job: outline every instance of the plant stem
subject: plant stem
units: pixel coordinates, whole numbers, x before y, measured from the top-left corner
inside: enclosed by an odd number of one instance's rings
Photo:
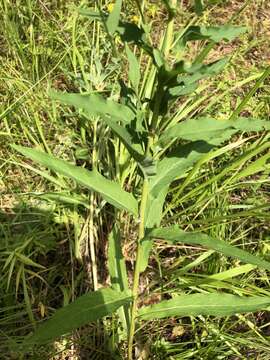
[[[132,360],[132,354],[133,342],[135,330],[135,321],[137,310],[138,289],[139,285],[140,266],[141,254],[141,247],[140,243],[144,236],[145,230],[145,213],[148,195],[148,180],[145,178],[143,183],[142,194],[140,209],[140,221],[138,238],[137,245],[136,261],[134,274],[132,294],[133,296],[133,301],[131,311],[130,329],[128,343],[128,360]]]
[[[131,313],[130,328],[128,342],[128,360],[132,360],[133,356],[133,343],[136,325],[135,321],[137,313],[137,304],[139,283],[140,269],[141,256],[142,254],[141,241],[144,237],[145,233],[145,214],[149,190],[148,179],[144,178],[143,184],[141,201],[140,208],[140,221],[137,245],[136,261],[134,273],[133,286],[132,293],[133,297],[133,301],[131,309]],[[159,91],[162,91],[162,86],[160,89],[158,85],[157,91],[159,96],[156,96],[155,101],[152,120],[151,121],[150,131],[146,151],[146,156],[149,153],[153,139],[153,132],[155,132],[158,122],[159,114],[159,110],[162,97]],[[167,59],[173,42],[173,37],[174,17],[169,14],[169,18],[167,27],[165,33],[162,48],[165,59]],[[177,4],[177,0],[171,0],[170,4],[171,8],[176,8]]]

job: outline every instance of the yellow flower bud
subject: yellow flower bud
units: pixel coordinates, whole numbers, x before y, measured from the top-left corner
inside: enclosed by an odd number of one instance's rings
[[[110,3],[107,5],[107,9],[110,14],[113,10],[114,8],[114,3]]]

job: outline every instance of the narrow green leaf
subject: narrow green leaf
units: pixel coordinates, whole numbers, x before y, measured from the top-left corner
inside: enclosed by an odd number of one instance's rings
[[[270,270],[270,262],[264,260],[257,256],[251,254],[243,250],[231,245],[224,241],[215,239],[205,234],[198,232],[185,232],[177,227],[170,227],[168,228],[159,228],[153,230],[145,237],[162,239],[171,244],[178,244],[179,242],[189,244],[194,244],[203,246],[207,248],[212,249],[230,257],[236,258],[246,263],[252,264],[265,269]]]
[[[234,182],[244,177],[247,177],[255,174],[259,172],[265,171],[269,165],[270,153],[267,154],[262,156],[257,159],[258,160],[253,161],[245,168],[236,175],[233,180]]]
[[[116,290],[121,291],[128,290],[128,285],[127,272],[124,258],[122,253],[121,246],[121,238],[119,230],[115,225],[111,232],[109,236],[108,264],[109,272],[111,280],[112,288]]]
[[[39,268],[44,269],[45,269],[45,267],[33,261],[33,260],[26,256],[18,252],[15,252],[16,257],[24,264],[30,266]]]
[[[162,189],[170,184],[174,180],[178,177],[184,174],[193,164],[199,160],[209,152],[212,148],[214,147],[205,142],[200,141],[192,143],[185,145],[181,145],[175,148],[173,152],[171,153],[157,164],[157,175],[152,178],[150,182],[150,191],[153,197],[156,198]]]
[[[145,227],[149,229],[151,228],[160,226],[162,218],[163,212],[163,207],[168,190],[169,186],[165,186],[159,193],[155,198],[152,193],[149,193],[147,200],[145,215]],[[142,241],[140,247],[141,245],[141,252],[139,272],[144,272],[148,265],[148,261],[152,247],[153,243],[152,239],[147,238]]]
[[[239,131],[260,131],[270,129],[270,121],[264,120],[260,120],[249,118],[240,118],[233,120],[218,120],[210,118],[198,118],[194,119],[190,119],[182,122],[166,130],[160,138],[160,144],[165,144],[173,138],[181,138],[186,140],[195,141],[201,140],[205,141],[214,145],[222,142],[229,139],[232,135]]]
[[[228,63],[229,59],[227,57],[211,63],[207,64],[194,64],[191,66],[187,66],[184,62],[180,62],[178,68],[170,71],[165,72],[164,76],[167,78],[167,83],[168,81],[172,82],[172,87],[169,83],[169,86],[165,93],[165,97],[169,100],[182,95],[186,95],[193,92],[197,89],[198,85],[198,81],[217,74],[221,72]],[[176,80],[174,79],[177,74]]]
[[[108,261],[108,267],[111,281],[112,289],[119,291],[128,291],[128,282],[127,271],[124,257],[123,257],[121,245],[121,237],[120,232],[116,225],[115,225],[112,230],[109,236]],[[129,326],[129,310],[128,306],[124,306],[119,309],[118,313],[123,326],[127,333]]]
[[[122,1],[123,0],[116,0],[112,11],[109,15],[106,22],[107,29],[110,34],[113,35],[118,27],[119,22],[121,13]]]
[[[140,81],[140,66],[138,61],[135,55],[130,49],[128,45],[126,43],[126,49],[127,57],[129,64],[129,69],[128,73],[129,79],[135,89],[137,93],[138,89]]]
[[[203,0],[194,0],[194,5],[196,14],[200,16],[201,14],[202,16],[203,10]]]
[[[104,99],[101,95],[97,94],[62,93],[54,92],[50,92],[50,95],[53,99],[61,101],[63,103],[82,109],[87,115],[92,116],[108,115],[113,117],[121,121],[126,124],[130,123],[135,117],[135,115],[132,110],[128,107],[122,104],[116,102],[112,100]]]
[[[177,147],[169,156],[160,161],[157,165],[157,174],[150,179],[149,186],[149,192],[146,209],[146,222],[145,224],[146,228],[152,228],[156,226],[159,226],[162,219],[163,207],[169,186],[173,180],[181,175],[185,174],[188,169],[213,148],[210,145],[204,142],[197,142]],[[148,237],[141,242],[142,252],[140,267],[140,272],[143,272],[147,266],[150,253],[153,243],[152,239]]]
[[[133,196],[133,195],[123,190],[118,183],[109,180],[102,176],[97,170],[89,171],[83,168],[71,164],[66,161],[56,158],[43,152],[21,146],[13,145],[13,148],[25,156],[38,163],[60,174],[72,179],[79,184],[99,193],[103,198],[111,204],[120,209],[124,209],[136,215],[138,210],[137,202]]]
[[[172,87],[167,90],[168,96],[168,98],[175,98],[181,96],[187,95],[192,93],[197,89],[198,85],[196,82],[189,84],[187,84],[184,82],[180,85]]]
[[[149,306],[144,307],[139,310],[139,315],[142,320],[150,320],[158,318],[163,318],[177,316],[196,316],[200,315],[227,316],[240,313],[252,312],[265,309],[270,306],[270,297],[243,297],[222,293],[218,293],[214,294],[200,294],[184,295]]]
[[[180,75],[176,78],[178,83],[182,83],[182,82],[187,85],[188,85],[211,76],[219,74],[225,67],[229,62],[229,58],[228,57],[224,57],[224,58],[218,60],[211,63],[205,64],[201,64],[197,63],[190,66],[184,65],[183,68],[183,73],[189,74],[187,75]]]
[[[161,68],[162,66],[166,67],[166,60],[165,60],[163,55],[161,51],[162,50],[160,50],[156,48],[154,48],[153,51],[153,57],[155,64],[158,68]]]
[[[94,21],[95,20],[102,22],[103,19],[103,15],[104,17],[106,16],[107,18],[107,15],[99,12],[93,11],[95,10],[84,8],[80,8],[82,9],[78,9],[78,13],[81,15],[88,17],[89,19]]]
[[[43,199],[57,203],[59,203],[71,205],[80,205],[89,208],[89,201],[86,197],[75,194],[64,193],[58,192],[53,193],[51,192],[47,192],[49,193],[39,194],[33,194],[39,198]]]
[[[176,9],[172,7],[169,0],[162,0],[162,2],[163,2],[165,6],[167,11],[170,18],[175,16],[176,14]]]
[[[205,27],[207,26],[190,26],[183,35],[181,42],[184,46],[188,41],[205,40],[209,40],[217,43],[223,40],[227,41],[231,41],[248,30],[246,27],[239,27],[228,24],[226,25]]]
[[[80,297],[68,305],[56,311],[52,317],[41,325],[31,337],[25,340],[25,345],[44,344],[54,340],[54,339],[90,322],[94,321],[103,317],[111,314],[121,306],[128,304],[131,300],[130,294],[126,292],[119,292],[109,288],[103,289],[94,292],[90,292]]]

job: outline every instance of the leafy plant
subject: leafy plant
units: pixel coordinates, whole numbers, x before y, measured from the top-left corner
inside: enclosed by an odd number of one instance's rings
[[[117,311],[127,337],[129,360],[133,358],[134,337],[139,321],[171,316],[208,315],[223,316],[265,309],[270,306],[270,297],[255,297],[216,293],[194,294],[184,294],[138,310],[138,292],[140,275],[147,267],[150,253],[157,239],[173,245],[177,243],[196,244],[259,267],[270,270],[270,263],[233,246],[228,243],[198,232],[186,232],[177,227],[161,227],[164,204],[171,184],[177,180],[189,177],[197,166],[213,156],[218,146],[240,132],[262,131],[270,129],[269,121],[238,117],[241,107],[228,119],[214,119],[210,117],[187,117],[183,120],[177,111],[177,103],[182,97],[193,94],[198,90],[203,79],[220,73],[229,61],[228,57],[211,63],[205,63],[208,47],[189,65],[183,60],[171,62],[170,55],[175,40],[184,48],[189,41],[208,41],[212,42],[230,41],[245,31],[244,27],[235,27],[231,25],[210,27],[195,25],[189,26],[178,38],[174,39],[174,21],[177,14],[177,4],[176,0],[162,1],[168,13],[166,28],[160,46],[153,46],[151,39],[151,34],[143,16],[139,25],[120,20],[122,1],[117,0],[111,14],[81,8],[80,13],[94,21],[98,21],[103,24],[113,48],[116,52],[114,37],[118,36],[125,45],[122,53],[118,54],[120,59],[124,58],[128,64],[128,83],[123,84],[124,91],[119,103],[96,93],[51,93],[52,98],[81,110],[88,121],[99,121],[108,127],[129,153],[128,161],[136,166],[136,170],[139,181],[133,183],[133,188],[131,192],[125,190],[127,176],[121,176],[121,184],[115,179],[109,179],[98,171],[94,163],[91,171],[37,150],[14,145],[14,149],[34,161],[58,174],[71,179],[77,184],[97,193],[103,199],[118,210],[129,214],[138,225],[136,262],[133,277],[133,283],[130,291],[127,278],[127,272],[120,245],[121,240],[119,218],[116,211],[115,224],[110,235],[109,246],[109,269],[112,287],[89,292],[58,311],[38,328],[34,334],[25,340],[25,345],[46,343],[89,322],[94,321]],[[149,57],[147,70],[137,57],[140,50],[142,57]],[[200,14],[203,10],[203,1],[195,1],[195,11]],[[257,88],[269,73],[268,68],[256,84]],[[143,15],[140,3],[136,1],[139,13]],[[134,45],[134,52],[129,48]]]

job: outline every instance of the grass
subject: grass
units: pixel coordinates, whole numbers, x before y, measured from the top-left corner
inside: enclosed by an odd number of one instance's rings
[[[14,347],[14,341],[19,340],[36,327],[39,321],[53,313],[54,309],[70,302],[86,291],[107,283],[106,262],[107,239],[112,217],[94,195],[82,199],[89,203],[89,208],[85,210],[79,205],[73,206],[41,199],[44,192],[69,189],[63,177],[44,172],[32,171],[33,165],[14,154],[8,144],[13,143],[40,148],[66,159],[76,159],[77,164],[99,164],[105,174],[120,176],[121,172],[116,168],[113,153],[119,157],[124,170],[126,166],[125,154],[118,141],[110,142],[108,130],[95,123],[93,127],[85,122],[83,116],[49,100],[47,93],[48,89],[89,91],[93,89],[109,94],[115,94],[121,71],[117,60],[112,59],[112,50],[99,26],[77,16],[74,8],[82,3],[75,1],[48,3],[17,0],[15,5],[3,0],[0,5],[0,17],[2,26],[0,32],[1,90],[0,119],[0,188],[1,192],[0,227],[1,249],[1,334],[0,347],[3,359],[20,358]],[[189,182],[173,183],[164,211],[174,223],[180,223],[186,229],[200,228],[219,238],[269,258],[269,144],[269,134],[252,135],[246,138],[237,137],[217,151],[202,167],[194,168]],[[149,322],[143,325],[142,333],[151,349],[142,349],[154,359],[269,359],[269,317],[266,312],[230,317],[230,318],[186,317]],[[160,243],[153,254],[150,269],[143,277],[140,287],[141,303],[157,302],[165,289],[176,295],[184,289],[202,292],[215,289],[230,289],[239,294],[269,295],[269,279],[265,271],[243,266],[236,275],[231,270],[241,264],[235,261],[197,247],[180,246],[169,248]],[[226,117],[236,108],[269,63],[269,4],[265,1],[250,1],[248,5],[234,20],[235,24],[247,24],[249,33],[229,46],[223,44],[212,49],[209,55],[214,60],[221,54],[232,53],[234,58],[226,71],[215,80],[204,83],[200,95],[189,99],[187,104],[179,104],[178,120],[204,111],[218,117]],[[108,322],[90,325],[49,348],[30,354],[28,358],[61,359],[65,357],[100,359],[111,358],[110,352],[117,353],[112,344],[117,322],[113,318],[112,325]],[[246,104],[243,114],[269,119],[269,78]],[[242,7],[242,1],[217,2],[211,11],[205,13],[202,20],[206,23],[225,23]],[[126,257],[129,267],[133,267],[134,226],[127,217],[125,227]],[[149,1],[147,8],[158,30],[165,13]],[[190,8],[183,1],[178,24],[186,24],[190,19]],[[131,169],[127,168],[121,181],[137,182]],[[190,46],[190,58],[201,49]],[[131,13],[136,11],[129,4]]]

